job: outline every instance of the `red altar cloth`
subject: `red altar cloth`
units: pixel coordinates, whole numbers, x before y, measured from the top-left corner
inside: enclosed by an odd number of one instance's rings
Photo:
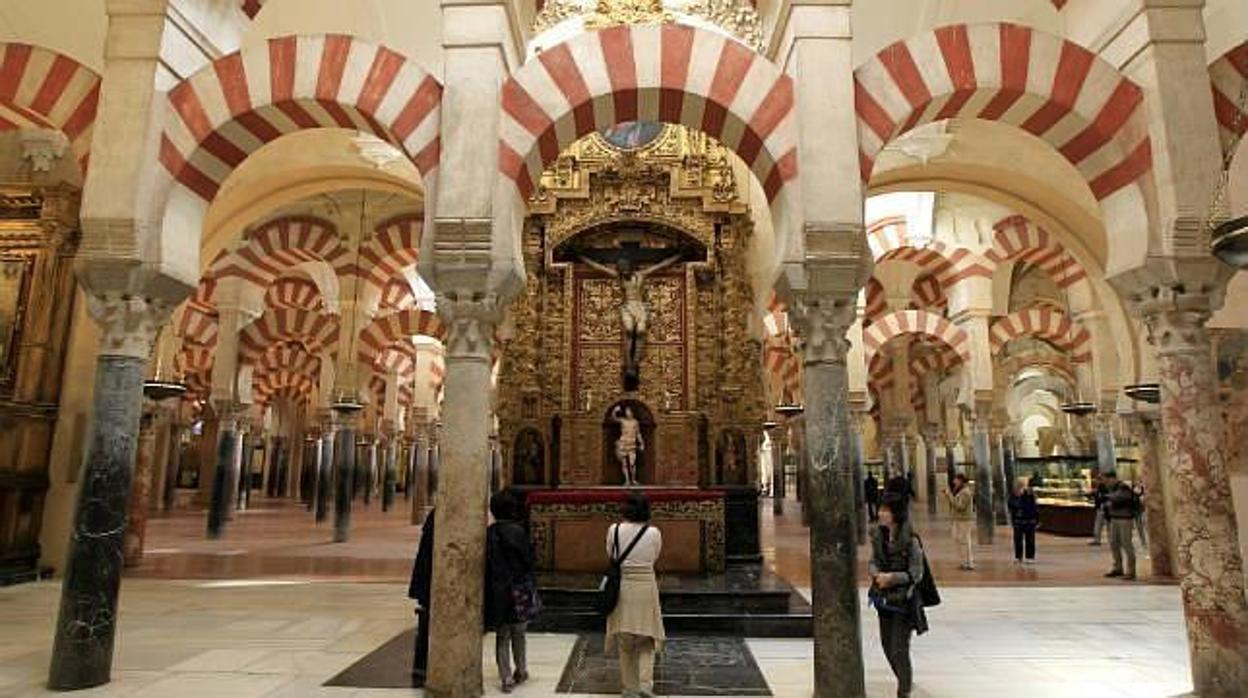
[[[526,499],[527,505],[558,504],[587,504],[617,502],[624,502],[629,494],[636,490],[621,488],[579,488],[563,490],[535,490],[528,493]],[[666,488],[640,489],[652,503],[665,502],[692,502],[722,500],[726,496],[722,490]]]

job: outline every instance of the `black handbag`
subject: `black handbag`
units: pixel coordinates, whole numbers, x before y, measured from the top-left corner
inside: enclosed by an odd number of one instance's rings
[[[924,607],[933,607],[941,604],[941,597],[932,574],[925,548],[922,543],[921,539],[919,539],[920,547],[923,551],[923,577],[916,586],[919,597],[921,602]]]
[[[621,565],[625,560],[649,528],[648,523],[638,532],[621,555],[619,551],[619,529],[617,524],[614,533],[614,539],[607,571],[600,582],[596,604],[596,609],[598,613],[604,616],[610,615],[615,609],[619,599],[621,579]]]

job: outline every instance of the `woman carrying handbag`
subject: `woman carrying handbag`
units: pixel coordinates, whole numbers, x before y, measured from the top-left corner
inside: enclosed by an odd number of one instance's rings
[[[653,671],[655,654],[666,639],[654,566],[662,550],[662,537],[659,530],[650,526],[650,503],[642,493],[631,493],[622,507],[623,522],[609,527],[607,534],[607,552],[613,563],[618,563],[620,574],[618,600],[607,616],[605,647],[608,652],[618,644],[621,672],[622,697],[653,696]]]
[[[525,635],[528,623],[540,614],[542,604],[537,589],[534,568],[534,554],[525,525],[522,506],[518,498],[508,489],[491,496],[490,509],[495,521],[487,530],[486,589],[486,627],[496,631],[496,658],[502,692],[510,693],[515,685],[525,682],[528,678]]]
[[[898,681],[897,697],[904,698],[910,696],[913,683],[913,670],[910,655],[911,638],[916,632],[922,634],[928,629],[921,587],[926,566],[923,548],[906,517],[907,507],[901,497],[885,498],[879,509],[879,526],[871,530],[872,555],[868,567],[871,584],[868,594],[870,603],[877,610],[883,651]],[[938,603],[938,598],[927,602]]]

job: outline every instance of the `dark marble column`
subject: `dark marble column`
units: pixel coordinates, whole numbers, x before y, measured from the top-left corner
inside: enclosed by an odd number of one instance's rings
[[[238,462],[238,476],[237,480],[238,488],[236,495],[236,509],[242,511],[247,510],[250,504],[253,480],[253,472],[256,440],[255,427],[249,427],[240,435],[241,445],[241,456]]]
[[[857,542],[861,545],[867,543],[868,513],[865,500],[865,446],[862,428],[862,421],[865,417],[865,410],[856,409],[851,412],[850,422],[851,430],[851,454],[852,464],[851,468],[853,481],[856,512],[855,520],[856,524]]]
[[[96,371],[92,411],[92,426],[69,545],[47,684],[51,690],[77,690],[101,685],[110,681],[123,557],[123,536],[138,441],[146,364],[159,325],[167,320],[169,307],[150,301],[127,297],[104,298],[87,295],[88,308],[103,331]]]
[[[182,449],[181,439],[182,435],[181,413],[180,402],[175,402],[171,409],[169,431],[169,446],[166,467],[166,473],[162,495],[162,511],[167,512],[173,511],[176,505],[177,489],[181,463]]]
[[[999,430],[990,432],[990,442],[992,463],[993,505],[994,522],[998,525],[1009,525],[1007,500],[1013,487],[1005,476],[1005,460],[1003,438]]]
[[[926,500],[929,516],[937,513],[938,490],[937,459],[939,432],[934,429],[929,429],[924,433],[925,461]]]
[[[1094,421],[1096,451],[1098,466],[1102,473],[1117,469],[1117,456],[1113,422],[1116,416],[1111,412],[1098,412]]]
[[[362,479],[361,486],[365,507],[371,505],[372,496],[374,491],[377,478],[378,451],[377,434],[367,435],[368,442],[365,448],[365,462],[362,469]],[[361,468],[357,467],[357,481],[361,473]]]
[[[845,335],[856,314],[852,300],[838,305],[830,299],[808,298],[792,312],[805,343],[804,351],[807,445],[811,467],[809,493],[814,654],[814,693],[817,698],[865,695],[860,610],[859,605],[855,491],[852,466],[853,451],[846,362],[849,343]]]
[[[1138,412],[1132,422],[1132,430],[1138,445],[1140,474],[1144,490],[1145,517],[1152,579],[1172,578],[1174,574],[1172,554],[1172,538],[1168,525],[1165,502],[1165,478],[1164,467],[1166,460],[1161,440],[1158,438],[1160,415],[1157,411]]]
[[[786,452],[788,440],[785,434],[785,428],[783,426],[777,433],[781,435],[773,441],[774,450],[773,461],[773,485],[772,490],[773,514],[778,516],[784,514],[784,503],[786,495]]]
[[[410,523],[417,525],[422,524],[425,516],[425,509],[431,501],[430,494],[430,449],[426,439],[422,434],[418,433],[413,448],[415,462],[413,480],[409,489],[415,490],[413,494]]]
[[[211,498],[208,511],[207,534],[210,539],[220,538],[223,534],[232,504],[231,473],[241,453],[242,441],[238,425],[238,419],[230,406],[218,407],[220,415],[217,441],[216,460],[211,487]]]
[[[972,441],[976,468],[974,489],[978,539],[979,544],[992,544],[995,526],[992,452],[988,421],[989,417],[985,414],[976,414],[972,427]]]
[[[945,449],[946,485],[949,489],[953,489],[954,479],[957,472],[957,466],[955,452],[955,445],[951,442],[945,444]]]
[[[382,512],[387,512],[392,508],[395,499],[398,475],[399,436],[391,434],[387,441],[385,453],[385,463],[382,499]]]
[[[346,542],[349,538],[351,512],[353,495],[352,488],[356,473],[356,439],[352,417],[344,417],[343,423],[337,431],[334,449],[335,459],[334,467],[335,479],[336,505],[334,511],[334,542]]]
[[[314,511],[314,520],[318,523],[325,521],[329,516],[331,497],[334,485],[336,426],[333,421],[326,421],[320,440],[317,462],[317,486]]]

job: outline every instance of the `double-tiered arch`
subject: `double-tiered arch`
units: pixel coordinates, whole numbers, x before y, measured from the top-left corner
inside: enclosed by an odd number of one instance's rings
[[[98,74],[68,56],[34,45],[22,43],[0,43],[0,132],[29,128],[57,130],[65,135],[81,169],[85,173],[89,160],[92,132],[99,102],[101,78]]]

